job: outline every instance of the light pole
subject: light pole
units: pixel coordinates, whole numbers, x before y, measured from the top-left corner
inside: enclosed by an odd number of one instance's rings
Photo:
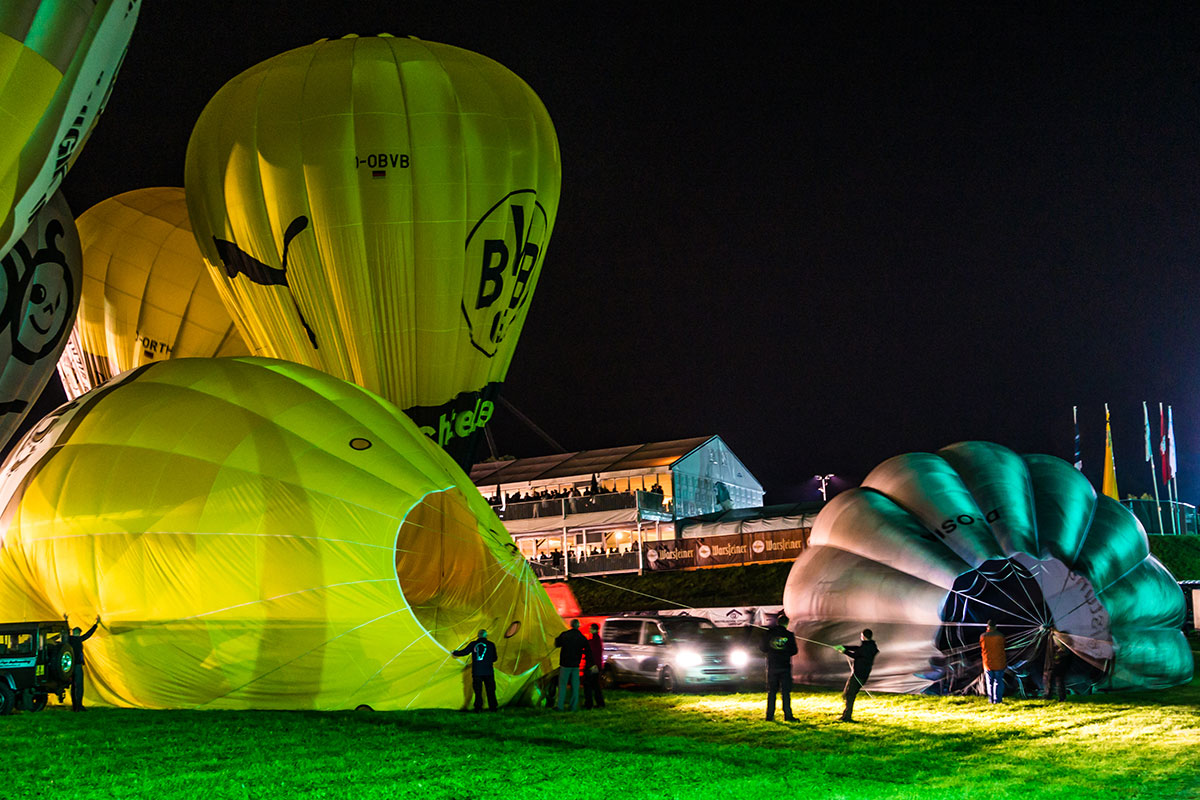
[[[827,502],[827,485],[829,481],[833,479],[836,476],[834,474],[818,475],[813,476],[820,483],[820,491],[822,495],[823,502]]]

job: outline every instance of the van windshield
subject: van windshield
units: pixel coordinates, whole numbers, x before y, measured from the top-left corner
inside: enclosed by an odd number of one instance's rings
[[[707,619],[688,618],[662,619],[661,624],[671,639],[686,640],[695,640],[710,637],[716,632],[716,626]]]

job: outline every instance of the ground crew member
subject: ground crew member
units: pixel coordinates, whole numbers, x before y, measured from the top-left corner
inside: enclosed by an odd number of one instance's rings
[[[765,631],[760,648],[767,656],[767,675],[768,693],[766,715],[766,721],[773,721],[777,692],[781,695],[785,721],[794,721],[790,701],[790,692],[792,685],[792,674],[791,659],[798,651],[795,635],[787,628],[788,618],[781,612],[772,626]]]
[[[84,695],[83,676],[85,661],[83,651],[83,642],[90,638],[95,632],[102,619],[97,614],[94,625],[84,634],[79,627],[74,627],[68,637],[68,642],[72,649],[74,662],[71,691],[72,711],[80,712],[85,710],[83,699]],[[63,620],[67,620],[66,614]]]
[[[843,694],[845,701],[845,706],[840,719],[844,722],[853,722],[852,713],[855,699],[860,689],[862,689],[869,678],[874,659],[879,651],[870,629],[864,629],[861,633],[861,644],[854,646],[837,646],[838,650],[848,656],[852,661],[852,673],[845,686]]]
[[[497,647],[488,638],[488,631],[481,628],[476,639],[468,643],[461,648],[452,652],[454,657],[470,656],[471,662],[474,702],[473,711],[477,712],[482,710],[485,689],[487,698],[489,711],[498,711],[494,670],[494,664],[497,659]]]
[[[980,636],[985,684],[990,703],[997,704],[1002,703],[1004,687],[1004,673],[1007,665],[1005,648],[1006,644],[1005,637],[996,628],[993,620],[989,620],[985,632]]]

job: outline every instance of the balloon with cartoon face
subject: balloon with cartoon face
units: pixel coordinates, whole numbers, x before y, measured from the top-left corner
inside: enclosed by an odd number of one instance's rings
[[[6,442],[17,429],[32,403],[44,389],[54,371],[77,312],[82,260],[79,238],[71,212],[61,194],[57,192],[37,215],[24,234],[0,260],[0,426],[0,441]]]

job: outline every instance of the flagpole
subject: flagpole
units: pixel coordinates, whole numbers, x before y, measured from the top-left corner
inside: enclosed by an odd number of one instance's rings
[[[1180,508],[1177,475],[1176,447],[1175,436],[1173,428],[1173,408],[1168,404],[1167,409],[1168,433],[1168,445],[1169,461],[1171,469],[1171,480],[1174,484],[1175,504],[1175,512],[1177,517],[1176,532],[1185,533],[1182,509]]]
[[[1163,460],[1163,474],[1168,496],[1168,503],[1170,507],[1170,517],[1172,521],[1172,534],[1178,533],[1175,511],[1175,505],[1172,499],[1172,492],[1170,471],[1168,429],[1165,422],[1164,416],[1163,403],[1160,402],[1160,450]]]
[[[1147,402],[1143,401],[1145,435],[1146,459],[1150,465],[1152,473],[1152,484],[1154,488],[1155,499],[1160,533],[1165,531],[1161,509],[1161,503],[1157,486],[1157,479],[1153,455],[1151,450],[1150,433]]]

